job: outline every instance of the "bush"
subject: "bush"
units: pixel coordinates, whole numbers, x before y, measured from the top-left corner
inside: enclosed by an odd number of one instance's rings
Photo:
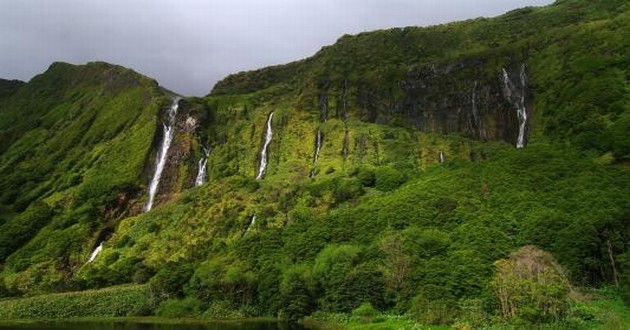
[[[191,265],[183,263],[168,263],[155,274],[149,282],[151,287],[159,296],[167,298],[176,297],[183,297],[183,287],[189,280],[193,271]]]
[[[21,214],[10,219],[0,227],[0,264],[13,252],[36,235],[39,230],[49,222],[53,215],[52,209],[46,204],[42,202],[36,202],[31,205]]]
[[[366,187],[374,187],[375,185],[375,176],[374,169],[371,167],[365,166],[361,166],[361,167],[357,169],[356,177],[360,180],[361,184]]]
[[[423,294],[417,294],[412,300],[411,305],[408,311],[408,315],[412,318],[422,323],[432,325],[442,325],[451,324],[457,316],[457,310],[454,302],[449,299],[433,299],[427,298],[427,296]]]
[[[19,319],[26,318],[30,319],[47,318],[96,317],[109,317],[132,316],[141,315],[142,311],[152,308],[152,296],[145,285],[124,285],[98,290],[53,294],[0,301],[0,319]]]
[[[359,318],[362,322],[367,323],[372,322],[372,321],[375,317],[379,315],[379,312],[368,302],[364,302],[366,303],[363,303],[358,307],[352,310],[352,315]]]
[[[335,181],[334,191],[335,203],[341,203],[359,196],[364,193],[363,187],[358,179],[350,178],[341,178]]]
[[[202,302],[194,298],[189,297],[182,299],[170,299],[162,302],[159,306],[156,311],[156,315],[161,317],[174,318],[189,317],[198,315],[202,309]]]
[[[387,166],[382,166],[375,169],[374,173],[375,183],[375,187],[382,191],[391,191],[397,188],[401,185],[406,181],[405,175],[397,170],[391,167]]]
[[[563,319],[568,309],[569,293],[571,289],[564,271],[551,254],[532,246],[525,246],[512,253],[508,259],[503,259],[495,262],[495,273],[492,283],[500,305],[500,313],[506,319],[514,319],[518,318],[533,322],[557,321]]]

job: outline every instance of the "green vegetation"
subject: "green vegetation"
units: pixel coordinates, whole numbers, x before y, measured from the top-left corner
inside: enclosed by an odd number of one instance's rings
[[[13,319],[26,318],[35,319],[39,318],[43,319],[85,317],[114,317],[134,315],[141,315],[152,309],[151,302],[151,296],[147,286],[135,285],[127,285],[98,290],[89,290],[80,292],[64,293],[37,296],[28,298],[0,300],[0,319]]]
[[[126,69],[102,63],[75,66],[58,63],[25,85],[10,86],[0,99],[0,296],[25,298],[2,301],[16,317],[39,317],[33,309],[19,307],[41,298],[50,301],[50,318],[63,314],[64,295],[27,296],[60,291],[95,289],[127,283],[141,284],[129,288],[151,292],[122,311],[103,305],[91,316],[153,313],[165,317],[235,317],[272,316],[295,321],[311,314],[312,321],[365,329],[441,327],[474,328],[628,328],[630,275],[630,197],[627,55],[628,5],[623,1],[564,0],[543,8],[523,8],[492,19],[479,19],[426,28],[392,29],[345,37],[305,61],[228,76],[207,97],[183,99],[155,210],[140,213],[161,133],[161,111],[169,105],[167,94],[152,81]],[[514,106],[506,100],[502,68],[524,96],[529,113],[526,148],[514,149],[519,124]],[[274,112],[266,178],[255,181],[269,113]],[[208,160],[208,183],[194,188],[198,160],[203,156],[202,147],[213,147]],[[85,264],[90,251],[102,240],[105,248],[92,263]],[[324,134],[318,161],[313,162],[317,130]],[[111,296],[132,294],[115,286]],[[523,86],[518,74],[522,71],[528,78]]]

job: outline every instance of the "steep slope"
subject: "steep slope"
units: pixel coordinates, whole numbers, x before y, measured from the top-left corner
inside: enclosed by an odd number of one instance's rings
[[[12,80],[0,79],[0,100],[3,100],[7,98],[17,91],[24,83],[24,82],[17,80]]]
[[[137,200],[143,189],[147,175],[145,166],[150,158],[156,127],[156,116],[168,100],[155,82],[124,68],[103,63],[92,63],[81,66],[55,62],[47,71],[21,86],[4,101],[0,115],[0,128],[3,134],[0,162],[2,219],[0,259],[6,271],[13,271],[54,269],[61,272],[43,286],[63,281],[62,274],[69,274],[75,268],[85,262],[84,253],[98,242],[98,236],[106,235],[104,227],[112,228],[114,222],[137,209]]]
[[[624,32],[628,30],[627,4],[623,1],[558,1],[553,5],[539,9],[523,8],[493,19],[480,19],[425,28],[409,28],[385,30],[343,37],[334,45],[324,48],[312,58],[286,65],[232,75],[217,84],[209,96],[211,100],[222,95],[252,95],[252,102],[273,103],[272,107],[294,108],[312,115],[319,110],[323,115],[340,120],[352,120],[416,128],[424,132],[457,133],[483,140],[503,140],[516,145],[520,125],[514,99],[521,96],[519,90],[525,87],[524,103],[528,117],[525,127],[526,135],[535,131],[558,140],[575,142],[578,146],[599,151],[613,151],[617,159],[627,159],[629,148],[621,133],[628,128],[627,113],[629,101],[627,77],[629,44]],[[508,91],[503,80],[503,68],[507,71],[513,89]],[[520,86],[522,68],[525,74],[525,86]]]
[[[627,275],[619,275],[627,257],[629,175],[623,167],[628,157],[627,43],[622,32],[628,29],[628,7],[621,1],[560,1],[550,7],[521,9],[494,19],[482,19],[428,28],[395,29],[344,37],[311,58],[286,65],[233,75],[220,82],[207,97],[188,101],[199,110],[199,135],[202,145],[213,147],[207,165],[209,183],[184,193],[176,202],[121,223],[103,257],[77,275],[88,286],[112,285],[111,273],[130,281],[147,282],[166,296],[193,298],[212,315],[222,308],[239,309],[246,315],[279,315],[292,318],[315,311],[349,311],[367,300],[375,307],[400,313],[414,309],[443,316],[430,322],[449,322],[471,305],[495,306],[492,289],[493,262],[522,246],[533,244],[553,253],[577,285],[596,286],[627,281]],[[526,108],[524,150],[516,149],[522,126],[519,109]],[[492,307],[478,307],[485,313],[493,313]],[[261,164],[267,164],[260,180]]]

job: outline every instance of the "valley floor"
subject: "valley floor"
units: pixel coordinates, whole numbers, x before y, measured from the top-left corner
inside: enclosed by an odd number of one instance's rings
[[[261,322],[274,323],[276,318],[251,318],[219,319],[203,317],[196,315],[180,318],[169,318],[135,315],[149,315],[153,312],[149,296],[144,295],[148,289],[146,285],[125,285],[96,290],[41,295],[32,297],[18,298],[0,300],[0,329],[7,326],[65,322],[86,322],[115,324],[126,323],[142,323],[184,325],[224,323]],[[335,330],[372,329],[376,330],[395,329],[429,329],[433,330],[448,329],[521,329],[525,328],[550,329],[630,329],[630,308],[624,304],[615,290],[603,289],[591,292],[581,305],[572,306],[572,316],[561,322],[542,324],[533,324],[513,322],[504,324],[498,319],[492,317],[480,318],[469,318],[463,317],[448,325],[424,325],[406,316],[381,313],[375,310],[356,309],[350,314],[317,312],[299,322],[305,327],[310,329]]]

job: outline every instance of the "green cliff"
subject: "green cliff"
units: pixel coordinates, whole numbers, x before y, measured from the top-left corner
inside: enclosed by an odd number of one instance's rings
[[[424,28],[410,27],[344,36],[309,58],[285,65],[231,75],[220,81],[206,97],[181,99],[173,125],[173,135],[152,211],[142,213],[165,133],[164,124],[174,95],[147,78],[125,68],[103,63],[80,65],[57,63],[27,83],[0,81],[0,295],[11,297],[101,288],[123,284],[148,284],[151,305],[141,313],[216,316],[277,316],[294,320],[317,311],[330,313],[375,310],[406,316],[426,324],[461,324],[477,327],[506,320],[519,324],[550,323],[560,326],[589,326],[594,318],[577,294],[586,287],[613,287],[618,295],[630,297],[630,177],[627,170],[630,153],[630,89],[628,83],[630,7],[623,1],[591,1],[563,0],[546,7],[519,9],[491,19],[483,18]],[[542,275],[529,278],[523,274],[523,265],[536,265]],[[513,295],[505,296],[503,283],[515,283]],[[103,250],[88,264],[92,252],[103,241]],[[199,175],[200,166],[207,162],[206,175]],[[259,180],[261,162],[268,164]]]

